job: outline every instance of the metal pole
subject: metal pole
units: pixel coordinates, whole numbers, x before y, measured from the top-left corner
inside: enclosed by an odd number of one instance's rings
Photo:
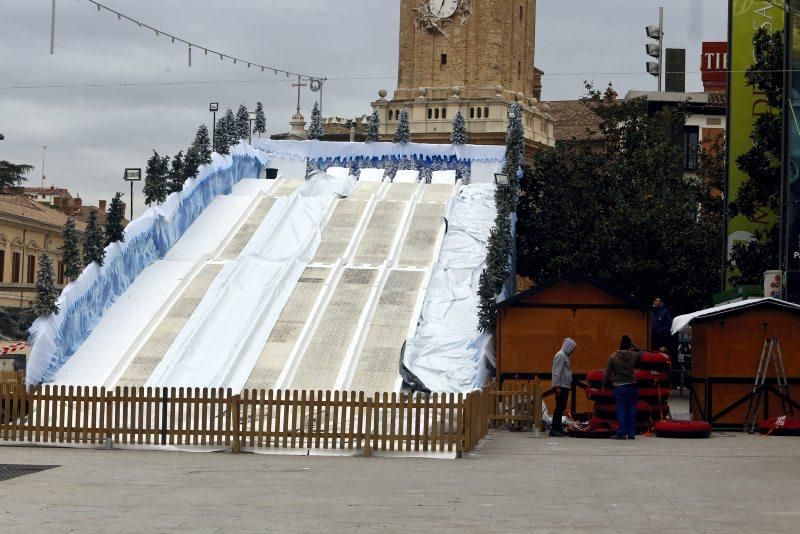
[[[55,12],[56,0],[52,0],[51,22],[50,41],[50,55],[54,55],[54,32],[55,16]]]
[[[45,171],[45,152],[47,147],[43,146],[42,166],[41,168],[42,178],[41,183],[41,187],[44,188],[45,174],[44,169]]]
[[[215,141],[215,139],[216,113],[214,110],[212,113],[212,152],[216,152]]]
[[[130,215],[130,219],[132,222],[134,217],[133,212],[133,193],[134,189],[133,185],[133,181],[131,179],[130,184],[131,191],[130,196],[130,204],[131,204],[130,208],[130,212],[131,216]]]
[[[657,92],[661,92],[662,84],[662,74],[664,70],[663,60],[664,56],[663,42],[664,32],[664,24],[663,20],[664,8],[660,6],[659,11],[659,71],[657,80],[658,86]]]

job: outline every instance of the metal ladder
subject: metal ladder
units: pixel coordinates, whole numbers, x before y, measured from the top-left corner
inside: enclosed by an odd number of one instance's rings
[[[744,430],[751,434],[755,432],[757,419],[762,397],[766,398],[766,395],[761,395],[764,388],[769,365],[771,360],[775,371],[778,391],[786,397],[780,397],[784,415],[793,415],[793,408],[787,400],[790,396],[789,386],[786,376],[779,340],[775,338],[766,338],[762,351],[752,393],[744,423]]]

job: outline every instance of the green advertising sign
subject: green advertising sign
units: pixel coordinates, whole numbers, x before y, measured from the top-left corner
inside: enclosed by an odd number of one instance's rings
[[[783,0],[730,0],[729,11],[730,22],[729,35],[729,70],[728,148],[727,201],[734,201],[741,186],[748,178],[736,165],[737,158],[748,151],[753,146],[750,137],[756,118],[767,110],[767,99],[754,87],[746,85],[745,72],[754,62],[753,38],[756,30],[763,27],[770,31],[783,30],[785,17],[782,5]],[[734,242],[751,240],[755,231],[763,229],[777,220],[777,215],[767,210],[760,210],[751,220],[741,215],[726,220],[727,253],[730,255]],[[726,275],[726,289],[730,289],[730,286]]]

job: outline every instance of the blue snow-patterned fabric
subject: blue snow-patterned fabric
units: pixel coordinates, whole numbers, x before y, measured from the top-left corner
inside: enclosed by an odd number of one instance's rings
[[[52,380],[56,373],[89,336],[104,314],[127,289],[144,269],[164,256],[215,197],[231,193],[234,185],[243,178],[258,176],[268,160],[251,148],[239,146],[232,157],[225,158],[215,155],[215,162],[203,170],[197,178],[187,180],[183,191],[171,195],[163,205],[148,210],[126,228],[126,241],[109,245],[106,249],[106,258],[102,267],[94,263],[87,267],[79,278],[67,286],[59,299],[60,310],[59,314],[39,317],[30,328],[32,349],[27,367],[26,378],[28,384],[33,385]]]

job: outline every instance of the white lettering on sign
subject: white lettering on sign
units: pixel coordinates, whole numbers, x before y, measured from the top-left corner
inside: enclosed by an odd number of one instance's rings
[[[706,66],[706,70],[727,70],[728,66],[728,56],[727,52],[708,52],[704,54],[704,59]]]

